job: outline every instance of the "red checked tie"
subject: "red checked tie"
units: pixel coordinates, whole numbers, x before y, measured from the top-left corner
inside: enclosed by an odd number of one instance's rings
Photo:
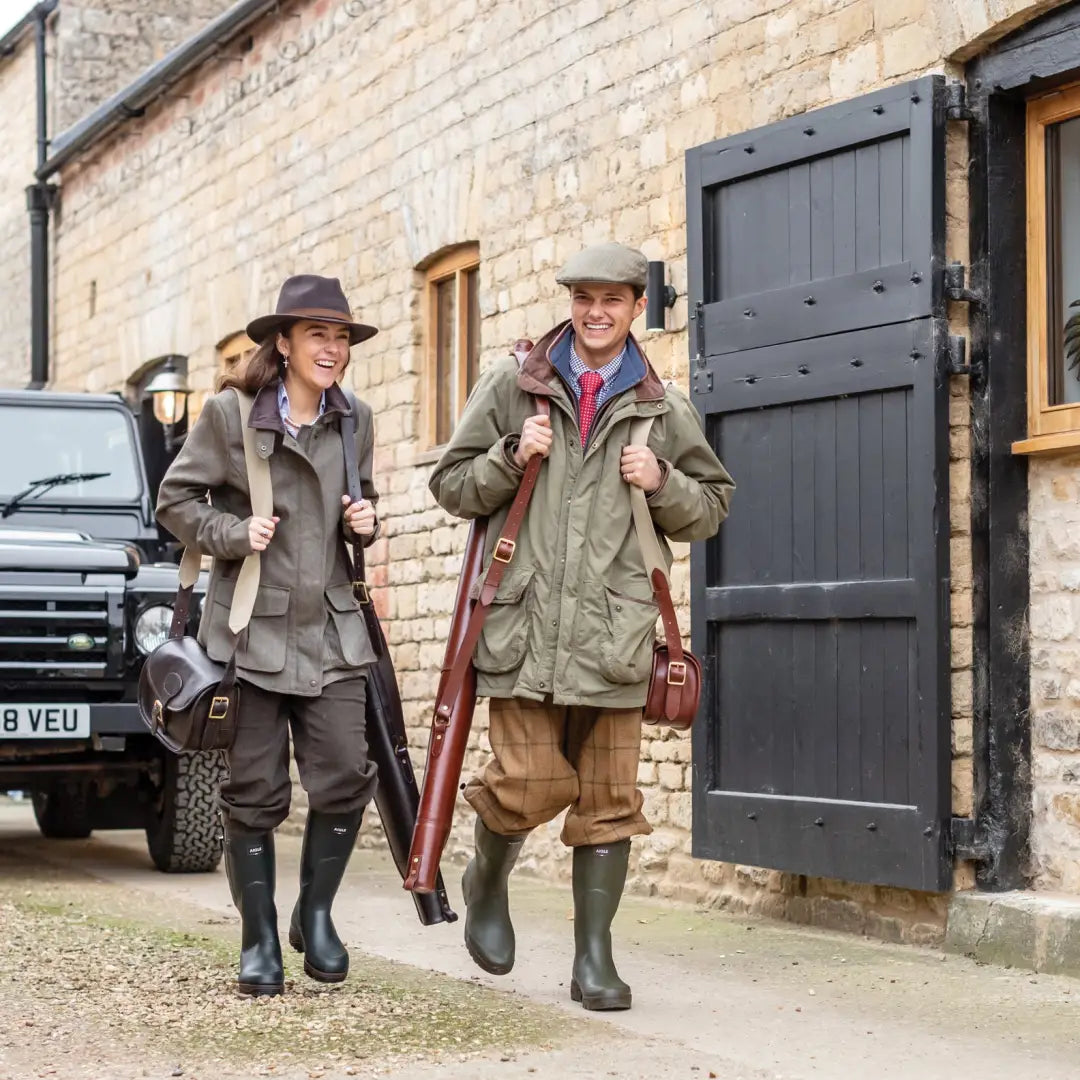
[[[593,371],[587,371],[579,377],[579,384],[581,389],[580,408],[580,427],[582,443],[587,441],[590,429],[597,411],[597,401],[599,393],[604,384],[603,378],[597,373]]]

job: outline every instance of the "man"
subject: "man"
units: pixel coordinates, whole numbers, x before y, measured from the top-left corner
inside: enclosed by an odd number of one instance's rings
[[[430,479],[431,492],[446,511],[464,518],[489,515],[486,563],[531,456],[545,457],[513,554],[490,609],[474,658],[478,696],[489,696],[492,761],[466,786],[465,797],[477,812],[475,854],[463,877],[467,948],[479,967],[500,975],[513,967],[515,944],[506,881],[529,831],[568,808],[561,839],[574,850],[575,956],[570,995],[588,1009],[629,1009],[632,992],[616,973],[609,930],[625,884],[631,837],[650,833],[636,784],[641,734],[657,613],[632,517],[629,484],[644,489],[656,528],[678,542],[712,537],[726,515],[733,483],[704,436],[698,415],[683,392],[662,384],[629,330],[643,310],[647,263],[641,252],[610,242],[587,249],[570,258],[555,279],[570,290],[570,318],[546,333],[520,367],[511,357],[485,371],[470,397],[459,425]],[[654,418],[647,447],[628,447],[631,421],[646,416]],[[537,409],[537,398],[548,400],[549,416]]]

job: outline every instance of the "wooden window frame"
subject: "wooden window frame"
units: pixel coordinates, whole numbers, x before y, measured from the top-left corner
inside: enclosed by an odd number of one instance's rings
[[[438,379],[438,292],[435,286],[454,277],[456,284],[455,306],[456,318],[456,362],[453,375],[451,411],[454,425],[460,418],[468,392],[468,272],[478,269],[480,263],[479,244],[474,242],[461,245],[440,256],[425,269],[424,328],[424,354],[425,358],[422,418],[423,450],[434,451],[446,444],[438,439],[439,392]]]
[[[242,360],[246,354],[253,352],[257,346],[244,331],[239,331],[223,339],[216,348],[219,370],[223,372],[230,370],[238,360]],[[232,365],[228,362],[233,359]]]
[[[1028,454],[1080,449],[1080,403],[1057,405],[1051,403],[1051,363],[1056,362],[1056,349],[1051,345],[1049,319],[1052,281],[1049,269],[1050,246],[1058,244],[1058,238],[1050,235],[1053,186],[1047,176],[1047,129],[1052,125],[1080,116],[1080,82],[1029,100],[1026,107],[1027,239],[1027,403],[1028,437],[1013,444],[1013,453]]]

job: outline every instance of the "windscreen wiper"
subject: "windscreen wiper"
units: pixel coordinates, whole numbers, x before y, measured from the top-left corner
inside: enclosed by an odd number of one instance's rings
[[[87,472],[85,473],[74,473],[58,474],[31,482],[28,486],[10,499],[4,507],[0,517],[5,519],[13,513],[21,503],[32,497],[38,497],[54,487],[98,479],[110,476],[111,472]]]

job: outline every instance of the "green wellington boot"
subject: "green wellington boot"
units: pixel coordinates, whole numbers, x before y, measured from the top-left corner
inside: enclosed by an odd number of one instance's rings
[[[310,977],[320,982],[334,983],[343,981],[348,974],[349,955],[336,932],[331,916],[331,908],[353,849],[363,814],[362,810],[346,814],[332,814],[309,811],[305,830],[300,867],[300,890],[290,923],[289,943],[295,950],[304,954],[304,971]]]
[[[463,897],[467,910],[464,933],[466,946],[472,958],[483,970],[496,975],[507,974],[513,968],[515,957],[515,934],[510,917],[508,897],[508,879],[525,839],[524,835],[509,837],[491,832],[477,816],[475,830],[475,852],[464,873],[462,880]]]
[[[277,915],[274,899],[275,877],[274,832],[256,833],[230,832],[227,826],[224,848],[227,875],[233,900],[242,920],[242,947],[237,989],[243,994],[255,996],[282,995],[284,988],[283,964],[277,926]]]
[[[573,855],[573,878],[575,954],[571,984],[571,998],[588,1010],[622,1010],[631,1008],[631,989],[619,977],[613,960],[610,927],[619,905],[626,878],[630,848],[630,839],[613,844],[575,847]]]

